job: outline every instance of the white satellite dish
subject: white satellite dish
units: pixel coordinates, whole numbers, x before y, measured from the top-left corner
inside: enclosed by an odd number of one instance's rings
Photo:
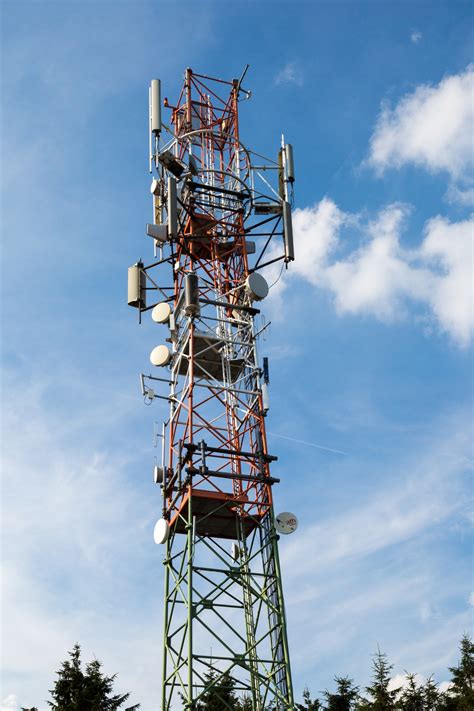
[[[297,530],[298,525],[298,521],[296,515],[290,512],[282,512],[275,517],[275,528],[277,532],[283,534],[287,535],[292,533]]]
[[[263,276],[256,272],[252,272],[254,273],[249,274],[245,281],[245,287],[247,292],[250,296],[252,300],[256,300],[258,301],[264,299],[268,295],[269,291],[269,287],[267,282]]]
[[[158,323],[168,323],[171,313],[171,308],[168,302],[159,302],[153,309],[151,314],[152,320]]]
[[[152,364],[158,367],[166,366],[169,362],[171,358],[171,352],[167,346],[163,345],[159,345],[153,349],[150,355],[150,360]]]
[[[155,525],[153,535],[155,543],[159,545],[164,543],[169,539],[170,530],[168,522],[164,518],[160,518]]]

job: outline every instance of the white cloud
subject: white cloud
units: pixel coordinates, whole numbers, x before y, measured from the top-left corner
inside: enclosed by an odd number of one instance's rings
[[[338,233],[343,224],[348,221],[349,216],[341,211],[332,200],[325,197],[320,203],[305,209],[297,209],[294,214],[293,222],[297,243],[298,255],[293,267],[298,274],[314,284],[318,283],[329,257],[334,251],[338,244]]]
[[[421,40],[423,36],[422,33],[416,30],[413,30],[410,35],[410,39],[413,44],[418,44]]]
[[[326,198],[312,207],[295,210],[294,225],[296,260],[291,269],[313,285],[329,291],[333,296],[338,313],[372,315],[384,322],[391,322],[406,318],[411,309],[420,312],[425,323],[434,322],[440,331],[446,332],[459,347],[467,346],[474,332],[473,277],[473,253],[472,240],[474,225],[473,219],[452,223],[439,216],[426,222],[422,239],[416,247],[408,250],[402,246],[401,239],[403,228],[410,210],[408,206],[399,204],[390,205],[371,218],[343,213],[332,200]],[[339,257],[346,244],[354,244],[354,235],[357,241],[350,251]],[[280,291],[286,286],[285,277],[278,284],[276,291]],[[348,233],[340,236],[343,229]]]
[[[455,180],[469,175],[472,169],[473,157],[472,141],[474,118],[474,105],[472,101],[474,74],[473,67],[469,66],[463,73],[445,77],[437,86],[423,85],[416,88],[413,92],[402,97],[394,108],[387,105],[383,106],[370,142],[370,152],[368,162],[380,173],[391,167],[398,168],[406,164],[413,164],[434,172],[445,171]]]
[[[474,606],[474,591],[472,591],[469,596],[469,604],[472,606]]]
[[[472,187],[468,184],[457,184],[451,183],[448,187],[448,189],[444,197],[447,202],[452,204],[456,204],[469,207],[474,205],[474,187]],[[468,179],[465,183],[469,183]]]
[[[16,694],[10,694],[1,701],[0,711],[17,711],[18,707],[18,700]]]
[[[335,262],[327,267],[325,278],[326,285],[334,293],[337,310],[341,313],[370,313],[384,321],[398,320],[403,311],[403,300],[407,293],[417,298],[425,296],[429,274],[423,273],[421,280],[419,270],[412,269],[408,258],[401,248],[399,238],[403,221],[407,213],[405,206],[393,205],[383,210],[376,218],[368,223],[366,231],[368,240],[345,259]]]
[[[452,682],[448,681],[444,681],[440,683],[438,688],[441,693],[445,693],[447,691],[453,686]]]
[[[402,690],[408,687],[408,679],[406,674],[398,674],[389,680],[388,689],[391,691],[398,689]],[[426,679],[423,675],[419,674],[414,674],[414,680],[416,685],[419,686],[425,683]]]
[[[466,345],[471,338],[474,328],[473,281],[473,253],[474,219],[451,223],[441,217],[437,217],[427,222],[425,236],[419,251],[420,257],[436,271],[432,283],[433,289],[429,294],[428,303],[443,330],[451,334],[458,343]]]
[[[288,84],[293,84],[297,86],[302,86],[303,82],[302,72],[295,61],[289,61],[276,75],[273,82],[277,85]]]

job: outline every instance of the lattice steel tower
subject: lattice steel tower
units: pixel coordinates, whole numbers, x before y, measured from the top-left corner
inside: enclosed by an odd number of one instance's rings
[[[155,540],[166,545],[161,710],[197,709],[204,694],[227,678],[234,680],[236,693],[248,696],[255,711],[293,711],[294,707],[282,586],[271,487],[278,481],[270,474],[270,463],[276,459],[268,450],[264,421],[268,408],[268,361],[257,357],[257,336],[267,327],[256,304],[267,296],[269,286],[260,271],[280,262],[282,270],[294,258],[291,219],[291,199],[294,176],[292,148],[283,142],[276,161],[268,160],[246,148],[239,136],[238,114],[239,102],[250,95],[240,80],[224,81],[197,74],[188,68],[185,72],[184,85],[175,105],[161,99],[160,80],[153,80],[150,89],[150,161],[153,220],[146,228],[154,248],[154,261],[146,266],[141,260],[129,268],[128,302],[142,314],[150,309],[160,344],[151,351],[153,374],[140,376],[146,401],[161,398],[169,402],[169,414],[157,436],[162,438],[162,459],[155,463],[154,475],[163,497],[162,517],[155,527]],[[170,111],[170,121],[162,120],[162,107]]]

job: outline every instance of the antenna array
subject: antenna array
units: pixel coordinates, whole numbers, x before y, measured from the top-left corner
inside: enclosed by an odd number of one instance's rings
[[[162,688],[162,711],[178,707],[195,710],[206,693],[231,677],[236,691],[250,698],[254,711],[268,708],[291,711],[294,707],[282,587],[271,487],[279,481],[270,475],[270,463],[276,459],[268,450],[265,428],[269,378],[268,358],[260,366],[257,353],[260,305],[270,289],[260,270],[280,261],[286,267],[294,258],[291,211],[294,171],[292,146],[283,142],[276,161],[267,160],[249,150],[239,138],[238,103],[251,94],[241,86],[248,66],[239,80],[226,81],[211,78],[186,69],[183,87],[175,105],[162,101],[160,80],[150,82],[150,162],[153,220],[145,229],[154,246],[154,261],[147,265],[140,261],[129,268],[128,303],[138,310],[140,320],[147,310],[157,324],[158,342],[149,356],[155,372],[141,376],[142,391],[147,401],[166,400],[170,407],[160,435],[163,444],[161,463],[155,462],[154,477],[162,492],[162,517],[155,528],[155,540],[166,545]],[[161,104],[172,113],[169,127],[162,122]],[[229,708],[222,697],[222,709]]]

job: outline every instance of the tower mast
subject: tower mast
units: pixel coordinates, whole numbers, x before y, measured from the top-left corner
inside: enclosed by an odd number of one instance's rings
[[[198,74],[188,67],[177,103],[162,102],[171,113],[168,127],[161,119],[160,81],[153,79],[150,89],[150,168],[152,172],[153,222],[146,226],[155,248],[155,260],[146,267],[141,261],[129,268],[129,304],[137,308],[140,316],[150,310],[161,343],[150,352],[154,372],[140,377],[146,400],[163,399],[170,405],[162,433],[162,460],[153,470],[162,494],[162,516],[155,528],[155,540],[165,545],[164,565],[165,579],[163,636],[162,711],[181,708],[193,710],[210,690],[220,693],[229,679],[237,692],[250,698],[255,711],[271,708],[293,711],[294,707],[282,585],[271,487],[279,480],[271,476],[270,465],[277,458],[269,452],[264,424],[268,408],[268,360],[261,364],[257,352],[258,335],[265,327],[258,305],[268,295],[268,285],[260,270],[280,262],[283,268],[294,259],[290,199],[294,179],[292,148],[284,143],[276,161],[267,160],[249,150],[240,139],[238,118],[239,102],[250,95],[239,80],[225,81]],[[230,708],[222,695],[222,709]]]

